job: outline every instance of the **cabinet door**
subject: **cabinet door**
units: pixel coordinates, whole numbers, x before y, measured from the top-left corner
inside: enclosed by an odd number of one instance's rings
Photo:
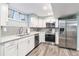
[[[39,17],[39,22],[37,27],[42,27],[43,19],[40,19]]]
[[[31,20],[31,27],[37,27],[38,23],[38,18],[36,17],[32,17]]]
[[[46,27],[46,19],[43,19],[42,22],[42,27]]]
[[[50,23],[50,19],[48,18],[44,19],[46,20],[46,23]]]
[[[11,42],[5,43],[4,48],[4,55],[7,56],[17,56],[17,41],[13,41]]]
[[[45,32],[41,32],[39,35],[39,41],[41,42],[45,42]]]
[[[29,47],[28,51],[30,52],[34,47],[34,36],[30,36],[28,40],[28,47],[29,45],[28,49]]]
[[[0,56],[4,56],[4,44],[0,44]]]
[[[28,38],[24,38],[20,40],[19,39],[18,46],[18,55],[21,56],[25,56],[28,52]]]

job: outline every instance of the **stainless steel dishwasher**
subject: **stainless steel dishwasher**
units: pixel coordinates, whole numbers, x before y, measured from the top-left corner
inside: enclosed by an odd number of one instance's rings
[[[35,47],[39,45],[39,34],[35,34]]]

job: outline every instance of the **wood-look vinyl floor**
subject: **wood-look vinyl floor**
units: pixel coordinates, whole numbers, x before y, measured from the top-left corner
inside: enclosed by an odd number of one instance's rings
[[[73,50],[62,48],[59,47],[53,44],[46,43],[42,43],[32,51],[28,56],[79,56],[79,51]]]

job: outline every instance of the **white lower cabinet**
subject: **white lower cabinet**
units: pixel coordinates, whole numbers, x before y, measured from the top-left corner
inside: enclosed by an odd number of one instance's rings
[[[34,47],[34,43],[35,39],[34,40],[34,35],[27,37],[17,40],[8,42],[1,44],[0,45],[0,56],[24,56],[28,54]]]
[[[10,41],[12,42],[5,43],[4,46],[4,56],[17,56],[17,41]]]
[[[40,42],[45,42],[45,32],[40,32],[39,35],[39,42],[42,43]]]
[[[18,42],[18,56],[25,56],[28,52],[27,53],[28,49],[28,38],[22,38],[24,39],[20,39]]]
[[[34,47],[34,40],[35,42],[34,36],[30,36],[32,37],[29,37],[28,42],[28,51],[30,52]]]
[[[0,56],[4,56],[4,44],[1,44],[0,47]]]
[[[31,37],[24,38],[18,41],[18,56],[24,56],[30,52],[34,47],[34,36],[29,36]]]

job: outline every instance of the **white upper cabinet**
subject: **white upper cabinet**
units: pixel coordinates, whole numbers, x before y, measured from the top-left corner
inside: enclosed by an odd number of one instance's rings
[[[43,23],[43,19],[39,18],[38,25],[37,27],[42,27]]]
[[[46,23],[50,23],[50,19],[46,18],[45,17]]]
[[[54,23],[55,21],[56,20],[52,17],[48,17],[44,18],[39,18],[39,22],[38,25],[39,23],[38,27],[46,27],[46,23]]]
[[[32,17],[31,18],[31,25],[30,23],[31,26],[29,27],[38,27],[38,20],[39,22],[38,17],[34,16]]]
[[[41,28],[42,27],[46,27],[46,19],[42,18],[39,18],[35,16],[33,17],[31,17],[31,26],[29,27],[37,27]]]
[[[55,18],[51,17],[46,17],[48,18],[45,18],[47,23],[54,23],[55,22]]]
[[[5,26],[8,21],[8,5],[3,3],[1,4],[0,5],[0,23],[1,21],[0,25],[4,25]]]
[[[46,19],[43,18],[39,18],[39,26],[37,27],[43,27],[41,28],[46,27]]]
[[[43,25],[41,26],[46,27],[46,19],[43,19],[42,25],[43,23]]]

